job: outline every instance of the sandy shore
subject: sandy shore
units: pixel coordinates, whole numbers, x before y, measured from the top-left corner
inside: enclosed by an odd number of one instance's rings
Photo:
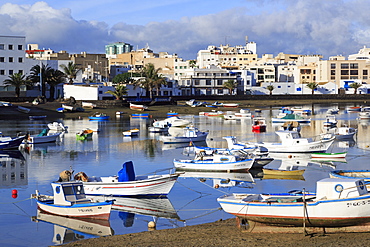
[[[255,228],[246,230],[237,227],[235,218],[211,223],[172,229],[147,231],[139,233],[121,235],[83,240],[63,245],[68,247],[77,246],[85,247],[96,246],[149,246],[153,247],[196,246],[228,246],[232,247],[247,246],[366,246],[370,237],[370,232],[363,232],[356,227],[353,232],[329,231],[325,234],[319,229],[308,229],[308,234],[304,233],[302,228],[295,228],[267,227],[261,226],[260,229]],[[361,232],[354,232],[357,230]]]

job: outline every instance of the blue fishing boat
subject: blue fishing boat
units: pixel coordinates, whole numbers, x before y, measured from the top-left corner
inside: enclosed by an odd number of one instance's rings
[[[107,114],[101,113],[96,113],[94,115],[90,116],[89,115],[89,120],[109,120],[109,116],[105,115]]]
[[[0,150],[7,149],[15,149],[19,148],[20,144],[21,144],[25,137],[26,136],[22,136],[13,138],[5,136],[2,135],[2,132],[0,132]]]
[[[147,113],[141,113],[137,114],[132,114],[131,117],[136,118],[148,118],[149,116],[149,114]]]

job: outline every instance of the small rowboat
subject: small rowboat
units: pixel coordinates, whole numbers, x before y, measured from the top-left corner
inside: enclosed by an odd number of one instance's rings
[[[33,116],[29,116],[29,119],[32,120],[39,120],[47,118],[47,116],[45,115],[37,115]]]
[[[365,180],[366,181],[370,181],[370,170],[334,170],[329,173],[330,178],[342,178],[346,179],[353,178],[351,179],[357,178],[355,179],[361,178]]]
[[[312,159],[320,158],[321,159],[325,159],[329,160],[334,158],[335,159],[340,159],[338,158],[344,159],[346,156],[347,152],[341,152],[339,153],[312,153],[311,156]]]
[[[124,131],[122,132],[124,136],[138,136],[140,130],[138,129],[130,129],[132,130]]]
[[[134,118],[149,118],[149,114],[147,113],[141,113],[139,114],[132,114],[131,117]]]
[[[31,109],[29,108],[24,107],[20,106],[18,106],[17,109],[19,112],[25,113],[29,113]]]
[[[239,104],[237,103],[224,103],[223,102],[222,107],[231,108],[235,108],[239,107]]]
[[[131,103],[130,104],[130,109],[132,110],[136,110],[143,111],[147,109],[148,109],[148,107],[143,105],[139,105]]]
[[[105,115],[107,114],[101,113],[96,113],[94,115],[90,116],[89,115],[89,120],[109,120],[109,116]]]
[[[268,169],[264,168],[263,170],[262,168],[264,175],[285,176],[301,176],[303,175],[305,171],[304,169],[298,170],[284,170],[272,169]]]
[[[77,133],[76,135],[76,139],[79,140],[83,140],[92,139],[93,132],[94,131],[90,129],[86,129],[84,130],[83,130]]]

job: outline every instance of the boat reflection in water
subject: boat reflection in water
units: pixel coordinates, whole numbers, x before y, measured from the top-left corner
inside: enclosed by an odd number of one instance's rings
[[[20,151],[16,150],[8,151],[0,150],[0,174],[2,179],[0,181],[0,188],[9,187],[19,186],[28,184],[27,172],[28,170],[26,161],[23,155]]]
[[[54,225],[54,231],[53,242],[56,244],[64,244],[78,240],[90,238],[92,237],[91,235],[100,237],[103,236],[110,236],[114,235],[114,231],[110,226],[109,220],[83,219],[66,217],[49,214],[38,210],[37,212],[37,216],[32,217],[32,220],[36,222],[44,222],[49,223]]]
[[[132,227],[134,223],[135,215],[136,214],[147,216],[152,216],[156,224],[159,218],[172,219],[179,221],[182,221],[173,206],[170,200],[166,197],[151,198],[147,197],[124,197],[102,196],[87,196],[97,202],[109,200],[113,200],[112,210],[119,211],[119,216],[122,220],[125,227]]]
[[[222,188],[237,187],[235,186],[242,187],[246,187],[250,188],[253,183],[255,182],[253,177],[251,173],[247,172],[229,172],[231,173],[225,172],[200,172],[184,171],[180,176],[180,177],[185,178],[196,178],[200,180],[198,181],[204,182],[208,180],[212,180],[213,182],[213,187],[216,188]]]
[[[182,154],[187,155],[185,152],[186,152],[185,149],[189,147],[192,147],[189,149],[194,150],[192,141],[188,143],[176,143],[162,144],[162,150],[168,150],[173,149],[184,148],[184,153]],[[206,141],[200,141],[198,142],[194,142],[195,145],[196,143],[196,146],[206,147],[208,146]],[[189,154],[195,154],[193,152]]]

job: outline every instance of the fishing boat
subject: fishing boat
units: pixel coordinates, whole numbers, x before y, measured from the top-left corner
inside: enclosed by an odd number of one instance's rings
[[[101,113],[97,112],[95,113],[91,116],[89,116],[89,120],[108,120],[110,117],[104,113]]]
[[[262,132],[266,132],[266,119],[263,117],[255,117],[254,119],[253,117],[252,124],[252,132],[256,132],[258,133]]]
[[[299,107],[291,107],[290,110],[297,114],[307,115],[311,114],[311,110],[309,108]]]
[[[90,103],[92,102],[83,102],[81,103],[83,108],[91,108],[92,109],[97,107],[96,104]]]
[[[240,109],[240,111],[235,113],[236,114],[234,114],[236,118],[251,118],[252,116],[252,114],[250,110],[248,109]]]
[[[168,132],[168,130],[171,125],[171,124],[164,120],[159,121],[155,119],[152,125],[153,126],[148,127],[148,131],[152,133],[161,133]]]
[[[166,135],[160,136],[160,142],[161,140],[164,144],[173,143],[183,143],[196,142],[205,141],[208,135],[208,132],[204,132],[199,130],[195,127],[191,126],[189,126],[184,128],[176,127],[171,127],[168,129],[169,135]]]
[[[325,120],[323,123],[323,126],[327,128],[332,128],[336,126],[338,121],[336,119],[335,115],[326,115]]]
[[[49,132],[48,134],[48,129],[44,129],[40,134],[36,135],[26,135],[26,137],[23,141],[23,143],[31,144],[48,143],[52,142],[56,142],[59,137],[62,133],[63,132],[54,133],[50,134]]]
[[[24,113],[28,113],[32,110],[30,108],[22,107],[23,106],[18,106],[17,109],[19,112]]]
[[[177,117],[178,115],[178,113],[176,112],[171,112],[173,111],[167,113],[167,117]]]
[[[353,179],[363,179],[367,182],[370,181],[370,170],[334,170],[329,173],[329,176],[332,178]]]
[[[201,102],[194,100],[196,99],[192,99],[190,100],[185,102],[185,104],[191,107],[195,107],[204,106],[208,104],[205,102]]]
[[[345,159],[346,157],[347,152],[340,152],[338,153],[312,153],[311,156],[312,159],[316,159],[318,158],[327,160],[336,159]]]
[[[47,116],[45,115],[35,115],[33,116],[29,116],[29,119],[32,120],[41,120],[47,118]]]
[[[224,103],[223,102],[222,107],[229,108],[235,108],[239,107],[239,104],[237,103]]]
[[[101,202],[93,203],[90,199],[86,198],[86,196],[82,182],[74,181],[73,182],[69,181],[70,182],[55,182],[51,183],[53,191],[53,195],[41,195],[36,189],[36,193],[31,196],[35,198],[39,209],[43,211],[51,214],[64,216],[69,217],[89,218],[102,219],[109,219],[110,214],[112,205],[112,202]]]
[[[177,116],[172,116],[174,117],[170,117],[163,120],[158,120],[153,123],[153,127],[155,122],[156,124],[157,125],[161,126],[176,127],[185,127],[192,123],[189,120],[181,118]]]
[[[295,121],[301,123],[299,124],[306,123],[310,123],[311,121],[311,119],[306,117],[301,116],[293,113],[294,114],[287,114],[284,116],[271,118],[272,123],[283,123],[289,121]]]
[[[215,153],[210,154],[205,152],[200,152],[196,154],[194,159],[174,159],[174,165],[176,170],[180,170],[205,171],[248,171],[252,167],[254,162],[254,158],[249,155],[240,155],[240,153],[223,152]]]
[[[335,137],[331,135],[328,136],[330,137],[318,139],[319,138],[320,137],[316,137],[317,139],[310,138],[302,138],[297,131],[278,131],[274,132],[280,137],[281,143],[269,142],[252,143],[255,145],[262,146],[266,148],[270,153],[273,152],[302,153],[325,152],[331,145],[334,141]]]
[[[58,131],[66,131],[68,127],[69,126],[65,126],[61,123],[57,122],[51,122],[53,123],[48,123],[47,127],[51,130]]]
[[[339,109],[337,108],[332,108],[328,109],[326,113],[329,114],[338,114],[339,113]]]
[[[92,139],[93,131],[94,130],[89,129],[85,129],[77,133],[76,134],[76,139],[79,140],[85,140]]]
[[[294,193],[278,193],[269,194],[265,193],[257,194],[246,194],[236,193],[229,195],[225,195],[217,199],[224,211],[234,215],[239,218],[254,222],[284,226],[328,227],[339,227],[344,226],[359,225],[370,221],[370,207],[359,205],[364,205],[370,198],[370,194],[367,190],[364,180],[360,179],[344,179],[340,180],[331,178],[327,178],[317,181],[316,189],[316,193],[308,193],[304,191],[297,191]]]
[[[356,129],[352,127],[344,126],[342,127],[332,128],[326,131],[328,132],[325,133],[330,133],[334,135],[336,139],[341,140],[353,139],[354,135],[357,133],[357,129]]]
[[[18,149],[25,137],[25,135],[17,137],[12,138],[12,137],[7,136],[3,136],[2,132],[0,132],[0,150],[13,149]]]
[[[292,170],[288,170],[272,169],[268,169],[264,168],[262,169],[265,176],[266,175],[283,176],[302,176],[304,174],[305,170],[306,169]]]
[[[148,107],[144,105],[142,105],[130,103],[129,106],[131,110],[134,110],[143,111],[148,109]]]
[[[348,112],[357,112],[361,111],[362,106],[361,108],[361,106],[357,107],[358,106],[351,106],[353,107],[348,107],[346,108]]]
[[[131,160],[123,164],[122,168],[118,173],[118,175],[108,176],[95,176],[89,177],[82,172],[78,173],[73,177],[77,180],[81,180],[83,184],[86,195],[100,195],[123,196],[166,196],[171,190],[180,174],[162,174],[156,173],[137,176],[135,174],[133,163]]]
[[[121,133],[125,136],[131,136],[129,137],[134,136],[138,136],[140,131],[139,129],[133,129],[125,131],[124,131]]]
[[[134,118],[140,118],[145,119],[149,118],[149,114],[147,113],[139,113],[137,114],[131,114],[131,117]]]
[[[74,110],[74,106],[70,106],[65,104],[62,104],[62,107],[64,110],[73,112]]]

